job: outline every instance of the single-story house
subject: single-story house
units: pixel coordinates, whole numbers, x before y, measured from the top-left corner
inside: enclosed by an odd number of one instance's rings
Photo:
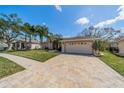
[[[61,40],[62,48],[62,52],[65,53],[72,53],[87,54],[93,54],[92,44],[93,44],[96,39],[97,38],[85,38],[79,37],[76,37],[72,38],[63,38],[65,39]]]
[[[124,38],[119,40],[118,41],[119,54],[120,55],[124,56]]]
[[[35,40],[32,40],[30,45],[29,41],[25,42],[27,41],[21,40],[16,40],[18,41],[14,41],[11,45],[11,49],[20,50],[24,50],[28,48],[33,49],[37,49],[41,48],[40,44],[41,43]]]
[[[21,40],[15,40],[15,42],[14,40],[10,46],[9,50],[19,50],[32,49],[40,49],[41,47],[40,42],[35,40],[32,40],[31,44],[30,45],[29,41]],[[8,48],[8,45],[6,43],[2,42],[0,44],[0,50],[4,50]]]
[[[117,53],[122,56],[124,56],[124,38],[120,38],[122,39],[114,40],[116,41],[112,42],[111,41],[110,48],[114,50],[114,49],[118,49],[118,52]]]

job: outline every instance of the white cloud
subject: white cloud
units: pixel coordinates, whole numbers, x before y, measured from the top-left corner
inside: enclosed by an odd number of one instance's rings
[[[97,27],[95,28],[99,27],[103,27],[114,23],[118,20],[116,19],[110,19],[108,20],[107,20],[100,22],[93,27]]]
[[[82,25],[87,24],[89,23],[89,19],[85,17],[83,17],[78,19],[77,19],[75,23],[78,24]]]
[[[106,20],[101,22],[100,22],[94,26],[94,27],[98,28],[96,27],[102,27],[112,24],[116,23],[117,21],[124,20],[124,6],[120,6],[117,10],[118,14],[118,16],[114,17],[116,18]]]
[[[59,5],[55,5],[55,8],[60,12],[62,12],[62,7]]]
[[[117,10],[119,13],[118,12],[118,17],[116,17],[120,20],[124,20],[124,6],[120,6]]]
[[[46,23],[44,22],[41,24],[46,25]]]

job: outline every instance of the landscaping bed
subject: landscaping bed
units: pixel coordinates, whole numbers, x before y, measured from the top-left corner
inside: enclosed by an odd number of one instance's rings
[[[123,76],[124,76],[124,57],[122,57],[115,55],[108,51],[105,51],[103,56],[99,57],[100,59],[112,68]]]
[[[28,58],[42,62],[43,62],[49,59],[58,55],[60,53],[50,52],[43,50],[28,50],[26,51],[11,51],[7,52],[7,53],[15,55],[20,56],[27,58]]]
[[[2,57],[0,57],[0,79],[4,77],[15,73],[21,71],[25,69],[22,67],[10,60]]]

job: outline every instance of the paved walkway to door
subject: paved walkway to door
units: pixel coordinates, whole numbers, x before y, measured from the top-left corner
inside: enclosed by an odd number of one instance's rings
[[[0,54],[0,56],[2,56],[14,61],[22,66],[26,68],[26,70],[25,70],[9,76],[0,80],[0,87],[58,87],[64,87],[62,88],[69,87],[124,87],[124,78],[116,72],[101,61],[97,58],[92,56],[74,55],[66,54],[62,54],[51,59],[44,63],[21,57],[16,56],[7,54]]]

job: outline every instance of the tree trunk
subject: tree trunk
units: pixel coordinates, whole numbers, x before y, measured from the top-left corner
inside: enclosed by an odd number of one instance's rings
[[[25,33],[25,42],[27,42],[27,35]]]
[[[24,44],[25,49],[28,49],[27,44],[28,44],[27,41],[27,34],[25,34],[25,46]]]
[[[29,37],[29,49],[31,49],[31,45],[32,41],[31,34]]]
[[[12,50],[11,45],[11,44],[8,40],[7,45],[8,45],[7,50]]]
[[[43,37],[44,36],[40,36],[40,43],[41,49],[42,49]]]

